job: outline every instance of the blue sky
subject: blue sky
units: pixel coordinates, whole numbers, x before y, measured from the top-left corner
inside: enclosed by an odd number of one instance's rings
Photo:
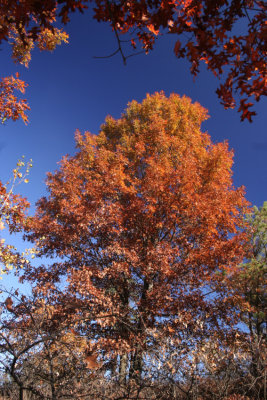
[[[203,130],[208,131],[213,142],[228,140],[230,148],[234,150],[234,173],[233,178],[235,186],[245,185],[249,202],[260,207],[267,198],[267,126],[266,99],[256,105],[257,114],[252,124],[246,121],[241,124],[238,110],[225,110],[220,104],[215,92],[218,82],[203,66],[201,73],[194,82],[187,62],[176,58],[173,52],[175,37],[167,35],[158,40],[154,51],[147,55],[141,55],[130,58],[125,67],[119,55],[106,59],[95,59],[94,56],[103,56],[112,53],[116,48],[115,38],[109,27],[98,23],[88,13],[84,15],[76,14],[71,15],[71,23],[65,27],[70,36],[69,44],[58,47],[53,53],[34,51],[29,69],[13,63],[10,57],[10,49],[4,44],[1,49],[1,59],[0,76],[7,76],[18,71],[21,78],[29,84],[25,95],[31,107],[29,114],[29,123],[26,127],[22,122],[9,122],[4,126],[0,126],[0,179],[6,182],[19,157],[24,155],[26,160],[33,159],[33,167],[31,171],[28,184],[21,185],[17,190],[28,198],[33,205],[45,192],[45,182],[46,172],[55,170],[62,156],[75,153],[74,133],[76,129],[97,133],[107,114],[118,118],[130,100],[134,99],[140,101],[149,93],[162,90],[168,95],[173,92],[188,96],[209,110],[210,118],[203,126]]]

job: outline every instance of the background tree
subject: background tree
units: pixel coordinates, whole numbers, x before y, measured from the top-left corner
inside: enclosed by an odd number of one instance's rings
[[[255,396],[266,398],[267,394],[266,381],[266,372],[265,368],[266,362],[267,317],[266,313],[267,307],[266,281],[267,265],[267,202],[265,202],[261,208],[254,207],[253,213],[247,216],[249,240],[245,262],[241,264],[229,283],[229,285],[233,291],[234,301],[239,310],[241,319],[248,330],[248,336],[243,345],[249,356],[249,368],[247,372],[247,386]]]
[[[133,101],[118,121],[108,116],[98,136],[87,133],[83,136],[78,132],[76,136],[78,151],[74,157],[64,157],[59,171],[48,175],[47,184],[50,196],[38,202],[36,215],[28,220],[26,237],[35,243],[38,255],[54,258],[53,263],[36,269],[26,268],[24,278],[36,282],[38,289],[45,294],[61,290],[60,309],[73,319],[77,318],[77,328],[93,341],[90,350],[108,358],[114,354],[119,354],[118,372],[122,383],[128,378],[140,378],[144,369],[144,358],[148,348],[156,343],[157,332],[162,329],[165,335],[170,336],[175,332],[187,352],[189,348],[186,338],[193,332],[196,341],[211,335],[232,319],[223,300],[223,293],[215,290],[212,297],[207,294],[220,275],[217,271],[234,270],[243,257],[242,244],[245,236],[237,230],[242,223],[242,214],[247,205],[242,188],[234,189],[231,177],[232,154],[225,143],[212,144],[208,135],[200,131],[200,123],[207,118],[207,112],[198,104],[192,104],[189,98],[173,95],[167,99],[162,92],[146,98],[141,104]],[[204,323],[196,325],[198,319]]]
[[[128,0],[94,0],[94,17],[100,22],[108,22],[115,34],[119,48],[112,54],[120,53],[125,63],[128,57],[124,51],[121,36],[126,34],[129,41],[135,50],[138,40],[143,50],[148,53],[154,47],[155,39],[164,32],[177,35],[178,39],[173,50],[178,58],[187,58],[191,65],[191,71],[195,77],[199,72],[200,61],[204,61],[210,71],[219,78],[223,77],[224,81],[216,91],[225,108],[234,108],[236,103],[235,98],[240,97],[239,108],[242,120],[246,119],[250,121],[255,112],[250,110],[253,101],[257,101],[266,94],[266,13],[267,7],[264,1],[258,0],[222,0],[218,1],[210,0],[165,0],[161,1],[155,0],[144,1]],[[0,2],[0,43],[6,39],[12,44],[14,59],[27,65],[29,61],[32,48],[36,45],[42,50],[53,50],[57,44],[67,40],[66,33],[57,28],[59,20],[65,24],[69,21],[70,13],[76,10],[83,12],[88,6],[88,0],[63,0],[57,3],[55,0],[18,2],[14,0]]]

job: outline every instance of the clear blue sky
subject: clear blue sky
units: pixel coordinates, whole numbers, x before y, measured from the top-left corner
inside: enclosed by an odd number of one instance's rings
[[[235,156],[234,173],[233,177],[235,186],[245,185],[249,202],[260,206],[267,198],[267,124],[266,99],[258,104],[256,110],[258,114],[251,125],[248,121],[241,123],[238,110],[226,110],[220,105],[215,90],[219,82],[204,68],[194,83],[187,62],[176,59],[173,52],[175,37],[168,35],[159,39],[153,52],[148,55],[140,55],[129,59],[125,67],[119,55],[108,59],[95,59],[94,56],[108,55],[116,49],[116,41],[109,27],[93,20],[89,14],[74,14],[66,29],[70,36],[69,44],[60,46],[52,53],[34,51],[29,68],[13,64],[10,57],[10,50],[6,45],[2,45],[0,76],[7,76],[18,71],[21,78],[30,84],[25,95],[31,107],[29,114],[29,124],[25,127],[22,122],[8,122],[6,126],[0,126],[0,178],[3,182],[8,178],[18,159],[24,154],[26,159],[32,158],[34,164],[30,174],[30,182],[20,186],[17,190],[28,198],[33,205],[45,192],[45,180],[46,172],[55,170],[62,155],[75,153],[74,133],[76,129],[97,133],[107,114],[118,118],[130,100],[134,99],[141,101],[147,93],[163,90],[168,95],[172,92],[191,97],[193,101],[197,101],[209,110],[210,118],[203,126],[214,142],[228,140],[230,147],[234,149]]]

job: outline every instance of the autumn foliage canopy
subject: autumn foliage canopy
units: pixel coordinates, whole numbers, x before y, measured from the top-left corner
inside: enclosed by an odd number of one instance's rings
[[[236,104],[236,98],[240,97],[239,106],[242,120],[246,119],[250,121],[255,112],[250,110],[253,105],[253,101],[257,101],[267,93],[266,82],[266,52],[267,44],[266,3],[260,0],[161,0],[138,1],[134,0],[96,0],[92,1],[84,0],[46,0],[41,2],[33,1],[1,0],[0,11],[0,43],[7,39],[12,47],[14,60],[27,66],[31,56],[31,52],[35,45],[42,50],[53,50],[59,43],[67,41],[68,35],[57,26],[59,22],[65,24],[69,21],[71,13],[77,10],[81,12],[88,8],[89,4],[93,4],[93,16],[98,22],[108,22],[115,34],[118,45],[117,49],[113,54],[120,53],[125,63],[129,55],[124,47],[125,39],[131,43],[133,49],[137,48],[139,42],[146,53],[153,49],[157,37],[166,33],[173,35],[177,38],[174,48],[175,55],[179,58],[186,58],[191,65],[191,71],[194,76],[198,74],[201,61],[205,62],[207,67],[216,77],[224,79],[217,90],[217,94],[225,108],[234,108]],[[123,34],[127,37],[122,39]]]
[[[266,280],[267,204],[253,212],[245,199],[243,187],[235,188],[232,179],[233,153],[226,142],[213,144],[209,135],[201,130],[201,125],[208,117],[206,109],[186,98],[173,94],[167,97],[161,92],[146,97],[142,102],[132,101],[120,118],[107,117],[98,134],[76,132],[76,155],[63,157],[58,170],[47,175],[48,195],[38,201],[35,216],[27,217],[28,202],[13,191],[18,184],[27,183],[31,162],[18,161],[11,179],[4,185],[0,180],[0,233],[7,228],[10,233],[22,231],[33,247],[21,252],[0,237],[0,275],[8,274],[12,268],[21,281],[31,285],[32,294],[28,296],[0,286],[0,395],[7,386],[9,398],[25,398],[58,400],[63,398],[110,399],[148,398],[153,399],[244,400],[266,398]],[[68,41],[68,36],[58,25],[69,22],[71,11],[84,12],[92,2],[95,20],[109,23],[117,41],[117,50],[109,56],[120,53],[125,64],[128,58],[127,45],[147,53],[154,48],[156,38],[166,33],[176,35],[174,53],[179,58],[188,58],[194,77],[199,73],[201,60],[219,78],[224,80],[216,91],[225,108],[234,108],[236,96],[240,98],[241,120],[250,119],[256,113],[249,108],[266,93],[266,4],[259,0],[127,0],[43,0],[2,0],[0,4],[0,45],[6,41],[11,45],[13,61],[28,67],[33,49],[53,51],[57,45]],[[0,122],[22,119],[27,124],[29,107],[24,97],[26,85],[17,74],[0,80]]]
[[[231,315],[227,314],[227,304],[223,303],[222,276],[234,270],[243,257],[242,243],[244,238],[239,228],[242,224],[242,213],[246,209],[243,188],[234,189],[231,178],[232,154],[226,143],[212,144],[209,135],[201,132],[200,125],[207,117],[207,111],[198,104],[192,104],[189,98],[172,95],[168,98],[162,93],[156,93],[140,103],[133,101],[118,120],[108,116],[97,137],[89,132],[76,134],[78,152],[74,157],[67,156],[62,159],[60,169],[47,177],[48,197],[39,200],[36,215],[28,220],[27,238],[35,243],[37,255],[55,258],[52,264],[34,269],[25,267],[25,278],[37,282],[37,290],[45,296],[49,293],[57,298],[58,305],[57,320],[61,314],[77,320],[77,328],[81,317],[87,337],[92,338],[94,350],[113,352],[133,352],[134,370],[140,370],[144,351],[161,335],[177,334],[181,340],[195,330],[194,338],[212,335],[219,321],[231,321]],[[205,295],[212,290],[213,298]],[[90,321],[85,328],[84,321]]]

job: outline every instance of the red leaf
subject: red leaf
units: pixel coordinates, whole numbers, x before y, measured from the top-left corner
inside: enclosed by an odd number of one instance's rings
[[[174,51],[174,52],[177,57],[180,50],[181,46],[181,43],[178,39],[178,42],[177,40],[175,44]]]

